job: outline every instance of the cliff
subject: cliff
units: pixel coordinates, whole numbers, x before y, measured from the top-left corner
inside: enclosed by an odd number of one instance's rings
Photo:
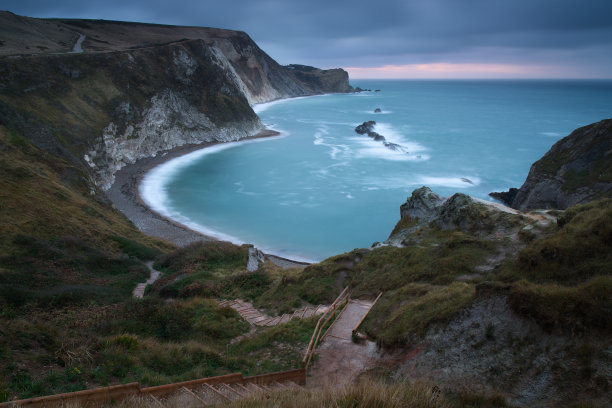
[[[233,141],[255,134],[264,127],[251,108],[251,104],[283,98],[321,93],[350,91],[347,73],[341,69],[325,70],[297,65],[281,66],[264,52],[243,32],[211,28],[167,26],[95,20],[40,20],[0,11],[0,125],[19,133],[39,147],[68,160],[91,174],[92,190],[96,186],[106,190],[112,184],[114,173],[126,164],[178,146],[209,141]]]
[[[519,190],[513,189],[506,193],[491,193],[493,197],[500,199],[512,207],[522,211],[537,209],[566,209],[576,204],[585,203],[604,197],[612,197],[612,119],[608,119],[574,130],[571,134],[554,144],[550,150],[539,160],[532,165],[526,180]]]

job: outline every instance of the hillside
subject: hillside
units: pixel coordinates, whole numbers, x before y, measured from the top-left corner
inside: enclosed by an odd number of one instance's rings
[[[285,97],[351,90],[343,70],[321,70],[300,65],[279,66],[244,33],[211,28],[179,27],[93,20],[41,20],[0,12],[0,247],[0,401],[136,381],[148,386],[234,372],[250,375],[297,368],[317,321],[315,316],[271,327],[252,326],[233,309],[219,306],[219,299],[244,299],[272,317],[332,302],[346,285],[354,297],[369,299],[383,293],[362,326],[363,334],[379,346],[374,368],[360,374],[365,383],[343,389],[288,391],[251,404],[284,404],[357,406],[358,401],[401,406],[408,398],[416,406],[497,407],[512,406],[588,407],[609,406],[611,387],[612,199],[601,185],[607,183],[610,120],[581,128],[555,146],[530,172],[529,189],[537,192],[537,183],[564,180],[556,191],[580,191],[580,201],[565,201],[567,210],[521,212],[459,194],[443,198],[425,186],[414,191],[400,207],[400,220],[385,242],[339,255],[306,267],[282,269],[267,260],[252,273],[246,270],[250,247],[221,242],[200,242],[181,248],[141,233],[105,196],[118,170],[138,160],[164,154],[175,147],[242,139],[256,134],[264,128],[249,104]],[[148,259],[163,276],[146,290],[145,299],[132,299],[132,289],[149,276]],[[528,207],[549,207],[539,202]]]
[[[243,32],[206,28],[165,26],[119,22],[79,20],[42,20],[23,17],[0,11],[0,33],[3,39],[0,63],[0,124],[29,140],[42,149],[69,161],[92,175],[92,184],[106,191],[112,182],[114,173],[126,164],[183,145],[214,141],[232,141],[257,134],[264,127],[248,104],[283,98],[329,92],[349,92],[348,75],[342,70],[324,70],[296,65],[282,67],[266,54]],[[72,34],[71,47],[81,35],[83,52],[71,53],[65,48],[67,32]],[[51,42],[54,46],[38,45]]]
[[[296,66],[282,67],[270,58],[243,32],[206,28],[165,26],[102,21],[34,19],[0,11],[0,205],[0,400],[87,388],[137,378],[151,384],[233,371],[257,373],[290,367],[298,352],[286,353],[283,349],[308,337],[312,321],[265,333],[227,357],[228,340],[249,329],[236,315],[203,298],[169,306],[162,300],[132,301],[132,290],[150,274],[143,262],[174,251],[175,245],[144,235],[113,206],[104,192],[113,183],[115,171],[139,159],[160,155],[176,147],[234,140],[255,135],[264,128],[249,104],[280,98],[351,90],[345,71]],[[230,260],[217,265],[221,274],[241,273],[248,249],[220,246],[219,252]],[[270,353],[272,348],[278,356],[290,355],[258,367],[248,353]],[[262,339],[272,335],[286,338],[286,342],[275,346]]]

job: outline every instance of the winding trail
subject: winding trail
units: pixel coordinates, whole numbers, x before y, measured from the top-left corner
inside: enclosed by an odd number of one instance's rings
[[[161,272],[153,268],[153,261],[149,261],[142,263],[147,266],[150,271],[150,277],[144,282],[137,285],[133,292],[133,297],[138,298],[143,298],[145,289],[147,285],[152,284],[161,276]]]
[[[75,44],[72,51],[69,53],[83,53],[82,44],[86,37],[85,35],[78,33],[80,35]]]

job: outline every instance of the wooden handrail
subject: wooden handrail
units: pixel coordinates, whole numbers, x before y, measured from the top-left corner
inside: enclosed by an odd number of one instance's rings
[[[381,291],[373,303],[368,310],[360,320],[353,330],[352,331],[352,335],[354,335],[358,332],[357,331],[369,313],[374,306],[383,294]]]
[[[314,351],[321,337],[321,332],[332,316],[332,312],[334,313],[339,308],[341,303],[348,303],[348,285],[330,306],[328,310],[321,316],[317,322],[302,362],[303,369],[307,369],[314,354]]]
[[[214,377],[210,377],[159,386],[141,388],[139,383],[133,383],[79,391],[4,402],[0,402],[0,408],[24,407],[41,408],[62,407],[70,403],[85,405],[96,403],[108,403],[132,397],[145,396],[155,401],[157,405],[161,405],[158,398],[179,391],[189,391],[198,387],[220,384],[256,384],[263,385],[283,381],[291,381],[304,386],[306,379],[306,372],[304,368],[265,374],[249,377],[243,377],[241,373],[236,373]]]

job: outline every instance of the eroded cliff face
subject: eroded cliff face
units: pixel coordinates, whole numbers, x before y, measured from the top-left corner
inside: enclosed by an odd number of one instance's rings
[[[574,205],[590,202],[599,198],[612,196],[612,119],[607,119],[575,130],[568,136],[559,141],[539,160],[533,164],[525,182],[518,191],[511,204],[513,208],[523,211],[535,209],[566,209]]]
[[[27,138],[43,149],[68,160],[91,174],[91,183],[105,191],[112,184],[116,170],[143,157],[151,157],[178,146],[217,141],[233,141],[255,134],[264,128],[250,105],[277,99],[321,93],[350,91],[347,74],[342,70],[323,70],[301,66],[280,66],[254,43],[246,33],[212,28],[180,27],[88,20],[39,20],[0,11],[0,32],[4,41],[0,54],[0,125]],[[84,36],[83,53],[70,53],[71,45]]]

